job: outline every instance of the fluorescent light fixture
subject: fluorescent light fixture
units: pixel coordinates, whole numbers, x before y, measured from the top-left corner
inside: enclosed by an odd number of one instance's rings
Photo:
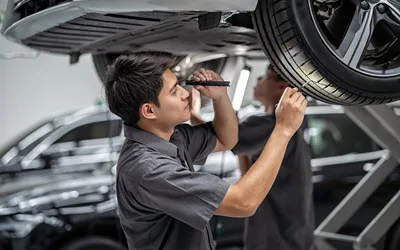
[[[233,107],[234,110],[237,111],[240,109],[244,96],[245,92],[248,82],[250,75],[250,70],[246,68],[241,70],[239,76],[238,81],[236,86],[232,103]]]

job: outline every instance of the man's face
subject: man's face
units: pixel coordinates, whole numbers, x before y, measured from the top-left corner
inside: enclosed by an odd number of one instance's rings
[[[188,97],[189,97],[189,92],[187,91],[177,83],[177,77],[168,69],[162,74],[163,80],[163,87],[159,95],[159,101],[160,107],[156,107],[157,121],[161,126],[168,126],[166,127],[175,126],[190,119],[190,113]]]
[[[275,70],[268,69],[266,77],[265,77],[258,79],[256,86],[254,89],[254,98],[264,104],[268,103],[269,104],[275,104],[279,102],[280,98],[283,93],[285,88],[287,85],[287,83],[281,80],[278,80],[278,76],[279,76]]]

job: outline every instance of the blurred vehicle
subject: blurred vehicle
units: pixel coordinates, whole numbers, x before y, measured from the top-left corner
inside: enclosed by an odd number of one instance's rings
[[[121,134],[122,123],[118,118],[110,114],[103,105],[90,108],[49,119],[6,150],[6,157],[1,158],[6,167],[1,166],[0,207],[0,249],[62,249],[120,249],[126,247],[123,233],[119,225],[114,185],[115,181],[115,162],[124,138]],[[344,115],[341,106],[308,106],[306,114],[308,128],[306,139],[311,143],[313,175],[317,225],[319,224],[349,191],[371,168],[385,153],[361,130],[348,118]],[[341,231],[348,233],[358,233],[400,187],[400,171],[396,171]],[[211,224],[218,249],[242,249],[243,219],[213,216]],[[231,182],[236,181],[240,176],[237,157],[230,152],[212,153],[203,166],[195,166],[196,170],[212,173]],[[388,235],[388,239],[395,239],[398,245],[399,239],[398,223]],[[253,109],[242,114],[244,116],[255,113]],[[50,130],[43,129],[48,123],[52,126]],[[10,157],[10,150],[15,150],[14,157]],[[380,244],[384,244],[386,237]]]
[[[9,250],[42,249],[125,249],[125,239],[120,227],[118,217],[116,213],[116,198],[114,190],[115,177],[109,173],[98,174],[76,173],[74,174],[59,174],[66,178],[55,182],[38,185],[30,189],[26,189],[4,197],[0,198],[0,249]]]
[[[0,249],[58,249],[62,247],[66,249],[123,249],[125,240],[121,230],[116,212],[116,201],[114,189],[115,178],[112,172],[112,167],[116,161],[117,153],[122,145],[123,139],[121,135],[122,121],[110,113],[105,106],[100,105],[53,117],[36,126],[2,151],[0,171]]]
[[[127,51],[160,50],[172,52],[181,56],[192,53],[221,53],[229,55],[259,55],[265,53],[286,79],[298,87],[302,87],[306,94],[324,102],[340,104],[379,104],[393,101],[400,98],[400,66],[399,49],[400,7],[397,0],[367,0],[363,1],[327,0],[305,0],[300,2],[287,0],[237,0],[233,1],[217,0],[190,1],[174,0],[165,1],[95,0],[9,0],[5,14],[2,30],[2,34],[12,40],[41,51],[69,55],[71,63],[77,63],[81,54],[91,53],[99,76],[104,80],[106,67],[119,53]]]
[[[84,172],[100,171],[103,167],[108,167],[109,163],[116,160],[116,154],[110,154],[110,152],[117,152],[122,144],[121,134],[122,122],[118,117],[108,112],[106,106],[94,106],[89,108],[51,118],[40,123],[6,146],[0,152],[0,182],[2,186],[0,193],[0,197],[8,193],[29,188],[47,183],[55,183],[61,180],[63,174],[67,173],[72,174],[77,174]],[[23,181],[18,182],[16,177],[24,176]]]

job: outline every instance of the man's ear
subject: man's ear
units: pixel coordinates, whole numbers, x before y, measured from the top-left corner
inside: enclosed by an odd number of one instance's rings
[[[146,119],[152,120],[153,119],[157,118],[154,105],[153,103],[145,103],[141,105],[139,110],[140,112],[140,116]]]

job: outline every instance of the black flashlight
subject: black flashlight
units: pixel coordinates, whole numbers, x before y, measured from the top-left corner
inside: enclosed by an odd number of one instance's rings
[[[230,82],[228,81],[202,81],[186,80],[185,83],[187,85],[194,85],[211,86],[225,86],[229,87]]]

